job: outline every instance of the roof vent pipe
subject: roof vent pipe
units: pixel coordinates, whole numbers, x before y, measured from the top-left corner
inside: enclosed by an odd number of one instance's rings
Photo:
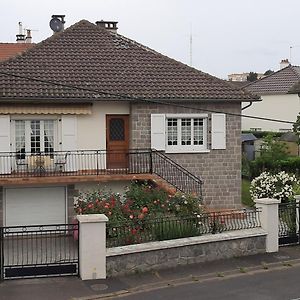
[[[100,20],[102,21],[96,21],[96,25],[100,27],[104,28],[112,32],[115,32],[116,33],[118,28],[117,25],[118,22],[114,21],[106,21]]]
[[[25,43],[25,34],[24,36],[23,31],[22,22],[20,22],[18,23],[19,29],[19,34],[16,35],[16,39],[17,43]]]

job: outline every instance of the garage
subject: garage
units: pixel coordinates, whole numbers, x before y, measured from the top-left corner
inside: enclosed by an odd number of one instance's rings
[[[18,226],[50,224],[59,224],[66,223],[66,187],[23,187],[21,188],[9,188],[5,189],[5,226]]]

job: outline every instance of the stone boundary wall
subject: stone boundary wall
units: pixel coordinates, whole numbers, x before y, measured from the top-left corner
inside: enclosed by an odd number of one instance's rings
[[[252,255],[266,252],[266,238],[267,232],[260,228],[241,230],[210,235],[172,240],[125,246],[123,247],[108,248],[106,256],[106,268],[108,277],[118,276],[140,272],[155,270],[189,264],[212,261],[227,258]]]

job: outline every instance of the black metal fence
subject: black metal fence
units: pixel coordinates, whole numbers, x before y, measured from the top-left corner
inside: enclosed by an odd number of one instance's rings
[[[290,203],[285,203],[279,204],[279,245],[297,244],[300,242],[299,237],[299,219],[300,207],[299,203],[293,202],[288,202]]]
[[[218,212],[206,213],[185,217],[163,217],[152,220],[139,221],[135,224],[131,223],[116,224],[108,223],[107,228],[107,248],[143,243],[154,241],[158,241],[197,236],[208,234],[214,234],[229,231],[260,227],[259,212],[256,208],[255,210],[238,210],[226,212]]]
[[[71,176],[94,175],[133,174],[156,174],[168,182],[181,192],[189,193],[193,193],[201,197],[202,195],[202,180],[194,175],[161,152],[156,151],[139,149],[140,150],[118,151],[94,150],[58,151],[35,153],[20,152],[0,153],[0,178],[13,178],[55,176]],[[120,167],[110,167],[110,161],[121,161]]]
[[[78,248],[79,244],[78,239],[79,224],[59,224],[57,225],[14,226],[10,227],[0,227],[0,247],[1,259],[0,263],[1,279],[8,279],[34,277],[69,275],[79,275],[79,269]]]

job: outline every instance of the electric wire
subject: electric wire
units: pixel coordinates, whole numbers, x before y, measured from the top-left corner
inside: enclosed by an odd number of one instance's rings
[[[295,122],[284,120],[256,116],[246,115],[236,113],[226,112],[216,110],[200,108],[196,107],[188,106],[172,102],[168,102],[165,100],[153,100],[127,95],[108,92],[101,90],[88,88],[54,81],[37,78],[0,71],[0,74],[5,76],[19,78],[24,79],[30,81],[59,86],[70,89],[74,89],[91,92],[105,95],[112,96],[122,99],[145,102],[154,104],[165,105],[195,110],[204,112],[217,113],[221,113],[232,116],[236,116],[240,117],[260,120],[274,122],[289,124],[294,124]]]

